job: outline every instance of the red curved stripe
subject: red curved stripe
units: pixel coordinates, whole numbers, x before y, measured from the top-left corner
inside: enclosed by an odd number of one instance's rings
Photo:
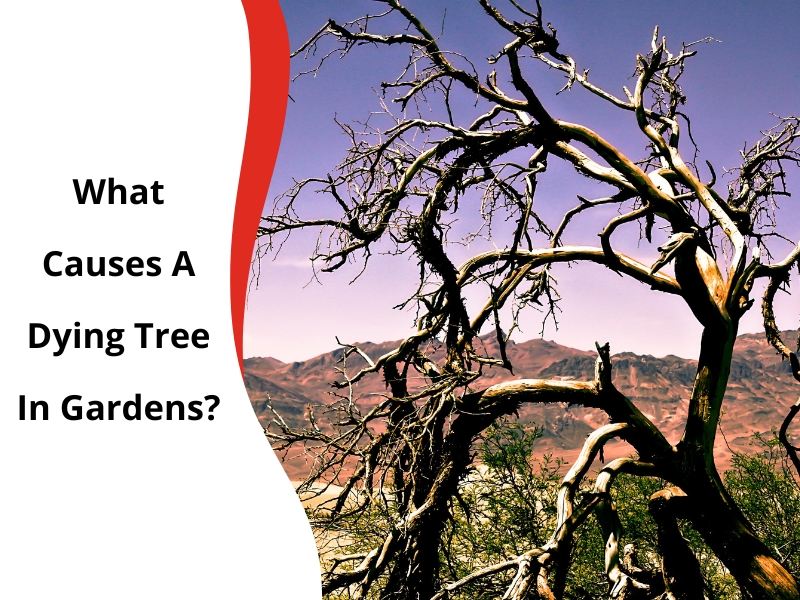
[[[249,111],[246,137],[233,223],[230,271],[231,317],[238,360],[243,374],[243,322],[248,279],[258,223],[266,198],[280,143],[288,96],[289,74],[289,40],[278,0],[242,0],[248,27],[250,50],[251,74]]]

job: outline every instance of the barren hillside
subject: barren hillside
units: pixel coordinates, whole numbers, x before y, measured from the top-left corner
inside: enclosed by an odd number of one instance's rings
[[[800,393],[800,386],[793,379],[789,368],[759,334],[743,334],[737,341],[721,424],[722,434],[718,436],[716,452],[719,466],[726,468],[732,450],[746,451],[753,432],[767,433],[778,426]],[[246,385],[256,414],[264,425],[272,418],[267,408],[269,397],[277,411],[293,426],[304,423],[307,405],[330,403],[330,382],[336,379],[342,353],[340,349],[302,362],[284,363],[273,358],[251,358],[245,360]],[[674,356],[658,357],[621,352],[613,357],[615,385],[658,425],[673,444],[680,439],[691,385],[694,378],[696,362]],[[514,374],[498,368],[488,368],[475,385],[482,387],[513,378],[591,379],[596,354],[570,348],[540,339],[517,343],[510,342],[507,349],[508,358],[514,366]],[[545,429],[539,445],[540,452],[564,457],[568,460],[575,456],[587,434],[606,420],[600,411],[560,405],[527,405],[520,410],[520,419],[526,423],[535,423]],[[367,407],[387,392],[380,375],[370,375],[358,384],[359,403]],[[373,359],[395,347],[394,342],[377,344],[367,342],[358,346]],[[286,466],[292,480],[301,477],[306,467],[302,461],[295,460]],[[607,457],[629,453],[627,446],[620,441],[608,448]],[[485,351],[497,357],[496,341],[487,337]],[[363,367],[361,358],[350,358],[347,370]],[[784,340],[796,339],[796,332],[785,332]],[[435,360],[438,351],[432,346],[430,350]]]

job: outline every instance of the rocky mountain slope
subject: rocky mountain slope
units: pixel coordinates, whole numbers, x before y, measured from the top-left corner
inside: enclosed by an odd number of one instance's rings
[[[732,451],[747,451],[749,438],[754,432],[767,433],[778,426],[800,393],[800,385],[793,379],[788,365],[766,342],[762,334],[743,334],[737,340],[716,449],[717,463],[722,469],[728,465]],[[336,379],[342,353],[340,349],[302,362],[284,363],[273,358],[251,358],[245,360],[245,381],[255,413],[265,426],[272,416],[267,407],[269,401],[289,424],[298,425],[304,423],[307,405],[330,403],[330,382]],[[613,356],[614,382],[618,389],[627,396],[657,425],[671,442],[676,443],[681,437],[691,386],[695,375],[696,361],[671,356],[661,357],[621,353]],[[535,378],[588,380],[593,376],[595,353],[573,349],[540,339],[508,344],[507,355],[514,368],[514,374],[498,368],[489,368],[478,383],[482,387],[513,378]],[[537,450],[570,460],[575,457],[587,434],[607,421],[601,411],[560,405],[524,406],[519,417],[524,423],[535,423],[545,430]],[[386,391],[380,375],[370,375],[358,384],[359,402],[366,406],[377,402]],[[358,346],[372,359],[396,347],[394,343],[366,343]],[[631,450],[625,443],[619,442],[608,447],[606,456],[627,455]],[[304,465],[296,460],[285,466],[294,480],[303,474]],[[495,340],[488,336],[484,342],[490,355],[498,356]],[[348,371],[352,372],[365,364],[359,357],[348,359]],[[786,332],[784,339],[794,341],[798,332]],[[440,353],[431,347],[434,359]]]

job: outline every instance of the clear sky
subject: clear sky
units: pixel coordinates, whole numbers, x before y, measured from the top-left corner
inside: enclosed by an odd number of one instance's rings
[[[668,4],[638,0],[542,0],[544,16],[558,31],[560,50],[573,56],[581,70],[590,68],[590,80],[621,96],[623,84],[631,88],[636,53],[647,53],[655,24],[672,49],[710,35],[722,42],[698,45],[698,55],[689,60],[682,87],[689,100],[684,110],[692,119],[692,133],[700,148],[699,163],[709,159],[718,171],[737,166],[744,141],[760,138],[759,131],[775,123],[769,112],[787,116],[800,113],[800,3],[793,1],[675,1]],[[262,261],[258,288],[251,289],[245,319],[244,356],[272,356],[284,361],[303,360],[337,347],[335,337],[348,342],[378,342],[401,338],[412,331],[414,314],[391,309],[411,293],[416,277],[415,265],[402,259],[375,258],[362,278],[348,284],[357,271],[342,271],[313,280],[309,257],[313,239],[308,236],[292,237],[277,259]],[[592,349],[595,341],[611,343],[612,351],[695,357],[701,330],[681,300],[657,293],[594,264],[556,270],[562,300],[558,331],[549,322],[542,337],[575,348]],[[325,175],[341,159],[348,143],[333,120],[362,120],[379,105],[374,91],[383,80],[396,78],[403,52],[363,46],[344,59],[329,61],[315,78],[305,76],[293,84],[281,149],[267,204],[296,178]],[[644,143],[631,114],[614,109],[577,86],[569,93],[553,95],[563,81],[536,64],[525,67],[545,106],[555,117],[585,124],[638,158]],[[443,21],[442,46],[469,54],[482,72],[488,71],[485,59],[507,43],[507,34],[487,20],[474,0],[406,0],[405,4],[438,29]],[[281,0],[293,49],[301,44],[329,19],[348,20],[381,8],[367,0]],[[597,197],[591,183],[552,163],[536,196],[537,206],[546,214],[552,201],[552,215],[575,202],[575,194]],[[800,215],[795,197],[782,200],[783,231],[795,240],[800,236]],[[777,304],[780,327],[797,328],[800,293],[793,297],[783,296]],[[539,337],[541,317],[531,313],[513,339],[519,341]],[[643,260],[655,260],[660,239],[656,234],[653,244],[619,246]],[[751,332],[760,329],[758,303],[742,323],[741,332]],[[600,223],[582,224],[586,238],[567,241],[595,244]],[[309,64],[296,59],[292,71],[308,69]],[[800,173],[793,169],[794,189],[800,191]],[[506,1],[497,0],[498,7],[508,8]]]

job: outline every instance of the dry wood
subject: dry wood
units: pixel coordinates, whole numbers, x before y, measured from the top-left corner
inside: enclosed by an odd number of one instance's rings
[[[556,30],[543,20],[541,5],[510,1],[512,16],[485,0],[478,0],[488,24],[503,29],[508,41],[490,61],[484,77],[467,57],[448,50],[413,11],[397,0],[375,0],[386,11],[344,23],[329,21],[292,55],[317,61],[312,74],[331,56],[345,57],[364,44],[407,49],[408,65],[395,80],[382,83],[381,110],[361,128],[340,124],[352,145],[334,173],[300,181],[277,199],[258,230],[263,252],[277,251],[292,232],[305,228],[321,231],[312,259],[319,270],[333,272],[354,261],[366,265],[374,252],[413,257],[420,270],[419,284],[404,304],[417,307],[416,332],[383,356],[371,357],[355,345],[345,344],[332,404],[310,410],[308,427],[292,428],[277,414],[267,433],[277,449],[302,449],[313,463],[299,493],[320,498],[337,484],[342,491],[332,500],[322,500],[312,513],[316,531],[332,540],[341,527],[386,523],[381,540],[367,552],[323,559],[323,591],[358,598],[440,600],[479,580],[509,574],[503,599],[563,598],[576,532],[589,514],[597,514],[604,532],[610,597],[702,599],[696,563],[677,527],[676,518],[687,519],[726,566],[749,598],[800,600],[798,584],[760,541],[725,489],[714,465],[713,451],[739,320],[753,304],[750,294],[758,278],[768,282],[761,306],[767,338],[789,361],[800,380],[800,362],[781,339],[772,306],[776,291],[789,285],[789,273],[800,261],[800,244],[778,261],[771,256],[783,239],[777,227],[774,196],[786,195],[786,166],[799,163],[800,118],[785,117],[742,152],[742,165],[727,175],[727,190],[720,189],[712,166],[710,183],[703,183],[695,165],[682,157],[679,107],[686,101],[679,80],[695,51],[689,43],[673,54],[655,29],[648,53],[637,56],[636,85],[624,100],[594,84],[560,48]],[[584,261],[611,269],[611,282],[622,276],[683,299],[704,329],[683,437],[674,447],[636,406],[614,388],[609,346],[599,346],[595,379],[591,381],[516,380],[481,389],[480,378],[487,364],[513,370],[504,347],[521,311],[541,306],[546,318],[555,318],[558,300],[553,265]],[[474,459],[474,441],[501,416],[514,414],[524,403],[566,403],[603,409],[610,422],[590,435],[579,458],[565,476],[558,496],[557,523],[547,543],[449,582],[442,579],[438,554],[446,548],[445,527]],[[539,63],[565,73],[565,89],[586,89],[598,99],[632,115],[646,149],[643,159],[629,156],[589,127],[555,118],[537,91],[528,72]],[[617,472],[662,478],[668,486],[652,498],[650,508],[658,527],[663,569],[649,573],[637,567],[633,547],[620,553],[624,535],[610,493]],[[603,186],[604,196],[593,201],[582,198],[554,224],[547,224],[535,205],[537,185],[552,161],[561,161]],[[452,220],[478,206],[484,227],[461,240],[462,248],[481,236],[496,248],[456,262],[449,237]],[[621,212],[600,231],[600,247],[564,244],[580,214],[616,204]],[[638,457],[610,463],[600,472],[593,493],[575,500],[597,454],[610,437],[625,439]],[[613,242],[636,228],[648,243],[657,237],[662,256],[651,266],[615,250]],[[369,407],[357,400],[357,382],[372,373],[384,375],[387,395]],[[450,99],[461,93],[477,102],[476,112],[460,123]],[[493,324],[500,355],[492,357],[477,345],[477,335]],[[796,404],[782,425],[781,441],[800,472],[796,448],[789,443],[787,430],[798,409]],[[330,203],[307,218],[306,198],[315,192]],[[505,220],[514,226],[507,240],[493,238],[493,223]],[[464,300],[485,290],[485,300],[472,310]]]

